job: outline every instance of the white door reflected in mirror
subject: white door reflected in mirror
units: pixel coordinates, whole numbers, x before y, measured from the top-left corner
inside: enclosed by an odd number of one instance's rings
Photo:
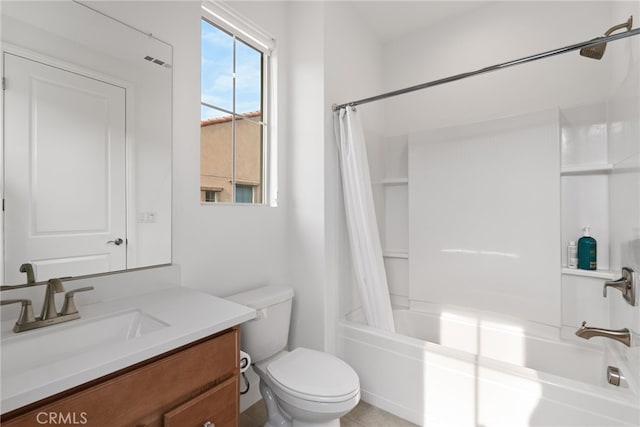
[[[4,58],[6,82],[5,99],[5,221],[12,226],[5,228],[6,247],[11,249],[5,253],[5,283],[20,283],[24,281],[18,267],[25,262],[31,262],[37,280],[51,277],[74,276],[126,269],[126,245],[107,243],[121,241],[126,234],[125,149],[125,88],[5,52]]]

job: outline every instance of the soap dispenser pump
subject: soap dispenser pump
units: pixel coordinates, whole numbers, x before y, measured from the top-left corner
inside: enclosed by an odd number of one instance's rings
[[[597,244],[595,239],[590,236],[590,227],[584,227],[583,232],[584,230],[583,236],[578,241],[578,268],[585,270],[597,270],[597,261],[596,257],[597,251]]]

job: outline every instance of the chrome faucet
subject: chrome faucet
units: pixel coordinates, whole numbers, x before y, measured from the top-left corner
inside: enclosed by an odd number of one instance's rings
[[[614,330],[590,327],[586,327],[586,321],[583,321],[581,327],[574,333],[578,336],[585,339],[589,339],[593,337],[599,336],[612,339],[621,342],[630,348],[631,342],[631,335],[629,329],[626,328],[618,330]]]
[[[22,303],[22,308],[18,320],[14,326],[13,331],[17,333],[52,325],[72,320],[78,319],[80,315],[75,305],[74,298],[74,293],[93,290],[93,286],[80,288],[67,292],[65,296],[65,301],[61,312],[58,314],[55,303],[55,293],[65,292],[61,279],[54,278],[49,280],[46,286],[45,297],[40,317],[34,317],[31,300],[23,299],[13,299],[1,301],[1,305],[17,303]]]

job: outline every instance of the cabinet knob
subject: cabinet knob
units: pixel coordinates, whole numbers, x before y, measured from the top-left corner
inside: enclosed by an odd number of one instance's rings
[[[206,421],[203,425],[203,427],[215,427],[215,423],[213,423],[210,421]]]

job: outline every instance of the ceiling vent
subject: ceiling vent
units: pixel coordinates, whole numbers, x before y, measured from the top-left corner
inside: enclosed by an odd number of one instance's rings
[[[148,61],[163,67],[166,68],[171,68],[171,64],[168,63],[160,59],[152,57],[148,55],[143,58]]]

